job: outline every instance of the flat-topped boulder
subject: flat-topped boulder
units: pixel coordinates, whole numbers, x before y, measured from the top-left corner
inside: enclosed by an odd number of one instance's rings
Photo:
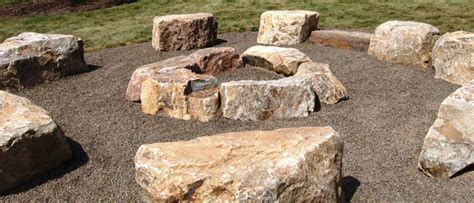
[[[470,165],[474,164],[474,80],[465,86],[461,87],[443,101],[439,109],[438,116],[434,123],[429,130],[423,145],[419,160],[419,168],[427,175],[439,178],[449,178]]]
[[[312,62],[307,62],[300,65],[296,74],[292,76],[303,80],[307,80],[312,89],[318,97],[321,103],[330,104],[334,104],[349,97],[345,88],[342,84],[332,72],[330,69],[328,64]]]
[[[0,46],[0,89],[16,89],[35,86],[46,81],[56,80],[62,77],[90,71],[84,60],[84,56],[83,43],[81,39],[71,35],[49,34],[43,34],[30,32],[26,32],[14,37],[6,39]]]
[[[317,30],[312,32],[311,31],[311,35],[309,39],[311,42],[327,46],[344,49],[362,51],[367,51],[370,43],[370,40],[373,34],[369,33],[353,31],[331,30]]]
[[[242,68],[244,64],[237,51],[237,50],[231,47],[215,47],[211,48],[207,48],[198,50],[188,56],[193,59],[196,63],[199,68],[198,73],[209,74],[214,74],[226,71],[230,71],[234,70],[238,68]]]
[[[261,81],[246,80],[226,82],[220,85],[221,107],[224,117],[233,119],[244,120],[258,120],[277,119],[299,117],[305,117],[315,110],[315,94],[305,80],[294,77],[287,77],[279,80]]]
[[[213,15],[209,13],[198,13],[194,14],[170,15],[155,17],[153,21],[153,27],[152,46],[156,49],[161,51],[180,50],[188,50],[196,48],[202,48],[212,46],[215,44],[217,37],[217,23]]]
[[[265,68],[274,72],[288,76],[292,75],[296,73],[299,65],[305,62],[310,62],[311,60],[307,55],[294,48],[287,48],[272,46],[253,46],[246,50],[241,56],[244,62],[249,65],[254,66]]]
[[[474,80],[474,32],[458,31],[457,32],[447,33],[442,36],[436,43],[434,46],[432,55],[433,61],[433,65],[436,70],[435,77],[442,79],[455,84],[464,85],[468,83],[472,80]]]
[[[407,65],[412,65],[417,67],[426,68],[430,67],[431,63],[431,55],[433,46],[440,35],[440,31],[438,29],[431,25],[424,23],[408,21],[387,21],[377,27],[371,39],[368,54],[376,57],[381,60]]]
[[[156,201],[170,202],[175,201],[215,201],[286,202],[333,202],[342,201],[339,184],[341,179],[343,144],[341,136],[330,127],[308,127],[306,128],[289,128],[270,131],[258,131],[236,132],[202,137],[189,141],[171,142],[142,145],[138,150],[135,157],[136,180],[141,187]]]
[[[52,119],[47,111],[42,108],[31,103],[28,99],[8,93],[4,91],[0,91],[0,192],[13,188],[27,181],[34,176],[39,175],[52,169],[58,166],[71,158],[71,151],[66,138],[61,130]]]
[[[274,45],[293,45],[301,43],[305,41],[309,36],[311,31],[316,30],[318,25],[319,17],[319,13],[313,11],[295,10],[281,10],[277,11],[267,11],[262,14],[260,20],[260,25],[258,34],[257,43],[263,44]]]

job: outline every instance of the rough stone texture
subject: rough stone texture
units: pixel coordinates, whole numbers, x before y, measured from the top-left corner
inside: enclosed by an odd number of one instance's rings
[[[201,49],[196,51],[190,55],[190,58],[194,59],[197,64],[199,68],[199,73],[209,74],[213,74],[229,70],[234,70],[238,68],[243,68],[243,63],[238,53],[234,48],[230,47],[218,47],[216,48],[211,48]]]
[[[253,46],[245,51],[242,55],[244,62],[252,66],[262,67],[276,72],[282,74],[286,76],[292,75],[296,73],[299,65],[302,63],[312,61],[309,57],[295,48],[286,48],[271,46]]]
[[[347,99],[348,95],[345,88],[342,84],[336,77],[329,68],[329,65],[327,64],[312,62],[307,62],[300,65],[297,73],[293,77],[299,78],[307,81],[315,93],[318,97],[321,103],[330,104],[334,104],[343,99]]]
[[[65,136],[61,130],[44,109],[31,103],[28,99],[14,95],[4,91],[0,91],[0,192],[10,189],[26,181],[32,177],[50,170],[71,158],[71,152]]]
[[[435,78],[440,78],[455,84],[464,85],[474,79],[474,32],[458,31],[451,33],[446,33],[438,40],[434,46],[432,55],[433,61],[433,65],[436,70]]]
[[[83,52],[83,43],[81,39],[70,35],[48,34],[43,34],[30,32],[26,32],[14,37],[5,40],[0,46],[0,89],[16,89],[34,86],[46,81],[56,80],[65,76],[85,72],[89,70],[84,60]]]
[[[346,49],[350,50],[367,51],[370,43],[370,40],[373,35],[374,34],[361,32],[353,31],[329,30],[319,30],[311,32],[310,42],[321,44],[327,46],[338,48]]]
[[[387,21],[376,28],[374,35],[371,39],[368,54],[376,57],[380,60],[388,61],[408,65],[412,65],[423,68],[427,68],[430,67],[432,49],[440,33],[438,29],[429,24],[409,21]]]
[[[458,89],[443,101],[439,109],[438,117],[429,130],[423,145],[419,160],[419,167],[426,175],[442,178],[446,178],[451,177],[468,166],[474,164],[474,80],[467,85]]]
[[[260,24],[259,31],[257,39],[257,43],[263,44],[278,45],[293,45],[298,44],[303,42],[307,39],[310,34],[310,32],[317,29],[319,17],[319,13],[311,11],[297,10],[284,10],[282,11],[267,11],[262,14],[260,20]]]
[[[335,202],[341,199],[339,184],[341,176],[341,163],[343,147],[341,136],[330,127],[310,127],[306,128],[288,128],[271,131],[253,131],[229,133],[202,137],[189,141],[158,143],[140,146],[135,157],[136,180],[156,201],[238,201],[265,202],[275,201],[288,202]]]
[[[176,50],[191,50],[189,49],[208,47],[214,45],[217,38],[217,23],[211,13],[197,13],[195,14],[169,15],[155,17],[153,21],[153,28],[152,45],[155,49],[163,51]]]
[[[309,85],[303,80],[293,77],[289,77],[278,80],[264,81],[257,81],[247,80],[226,82],[220,85],[221,107],[224,117],[233,119],[246,120],[259,120],[276,119],[298,117],[306,117],[309,113],[314,111],[315,105],[315,96]]]

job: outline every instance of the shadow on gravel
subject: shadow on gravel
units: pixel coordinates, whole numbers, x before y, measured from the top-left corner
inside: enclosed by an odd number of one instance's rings
[[[61,177],[70,172],[75,170],[89,161],[89,157],[88,156],[80,144],[73,140],[67,137],[67,141],[70,146],[72,153],[72,159],[57,167],[48,172],[42,173],[44,174],[39,174],[34,177],[28,181],[24,184],[18,186],[8,191],[0,192],[0,197],[3,196],[15,194],[23,192],[42,184],[49,180],[61,178]]]
[[[217,38],[214,45],[212,46],[216,46],[224,43],[226,43],[229,41],[219,38]]]
[[[87,66],[89,70],[88,72],[91,72],[96,70],[100,68],[102,68],[102,66],[95,65],[89,64]]]
[[[360,181],[354,177],[352,176],[346,176],[342,178],[341,183],[342,190],[344,197],[345,202],[350,202],[357,189],[360,185]]]
[[[474,170],[474,163],[472,164],[470,164],[463,169],[454,174],[451,178],[454,178],[462,175],[463,174],[470,173],[468,172],[473,172]]]

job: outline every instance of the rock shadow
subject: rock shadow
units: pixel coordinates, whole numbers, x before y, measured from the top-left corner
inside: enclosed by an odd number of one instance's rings
[[[350,202],[353,197],[353,196],[357,190],[357,189],[360,185],[360,181],[356,178],[352,176],[346,176],[341,179],[341,185],[344,201],[345,202]]]
[[[450,177],[453,178],[454,178],[462,175],[466,173],[474,171],[474,163],[467,165],[466,167],[461,170],[457,172],[452,176]]]
[[[217,38],[213,46],[215,46],[226,43],[229,41],[219,38]]]

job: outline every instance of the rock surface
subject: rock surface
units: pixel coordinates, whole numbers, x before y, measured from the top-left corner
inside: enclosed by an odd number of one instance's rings
[[[319,30],[311,32],[310,42],[321,44],[327,46],[338,48],[346,49],[350,50],[367,51],[370,43],[370,40],[373,35],[374,34],[361,32],[353,31],[331,30]]]
[[[60,129],[45,110],[31,103],[28,99],[11,94],[4,91],[0,91],[0,188],[0,192],[13,188],[35,176],[54,168],[71,158],[71,151],[65,137]]]
[[[81,39],[70,35],[48,34],[43,34],[30,32],[26,32],[14,37],[5,40],[0,46],[0,89],[16,89],[34,86],[45,81],[56,80],[65,76],[90,71],[84,60],[83,52],[83,43]]]
[[[419,168],[427,175],[440,178],[449,178],[470,165],[474,164],[474,80],[465,86],[458,89],[444,100],[439,108],[438,117],[430,128],[423,145],[419,160]]]
[[[161,51],[178,50],[191,50],[189,49],[208,47],[214,45],[217,38],[217,23],[211,13],[197,13],[195,14],[169,15],[155,17],[153,21],[153,27],[152,46],[156,49]]]
[[[263,44],[276,45],[293,45],[298,44],[303,42],[307,39],[310,34],[310,32],[317,29],[319,17],[319,13],[311,11],[297,10],[284,10],[280,11],[267,11],[262,14],[260,20],[260,24],[258,36],[257,43]]]
[[[264,81],[256,81],[248,80],[227,82],[220,85],[221,107],[224,117],[233,119],[246,120],[259,120],[276,119],[308,116],[308,114],[314,111],[315,105],[315,96],[309,85],[303,80],[293,77],[289,77],[278,80]]]
[[[375,31],[374,35],[371,39],[368,54],[376,57],[380,60],[389,61],[396,63],[408,65],[412,65],[423,68],[427,68],[430,67],[432,49],[440,33],[438,29],[429,24],[409,21],[388,21],[378,26]]]
[[[194,52],[190,56],[197,64],[199,68],[199,73],[210,74],[214,74],[229,70],[234,70],[238,68],[243,68],[243,62],[240,57],[238,53],[234,48],[230,47],[218,47],[216,48],[211,48],[201,49]]]
[[[311,60],[308,56],[298,50],[294,48],[286,48],[271,46],[253,46],[245,51],[242,55],[243,62],[252,66],[262,67],[276,72],[280,74],[284,74],[286,76],[292,75],[296,73],[299,65],[305,62],[310,62]]]
[[[458,31],[451,33],[446,33],[438,40],[434,46],[432,55],[433,61],[433,65],[436,70],[435,78],[440,78],[455,84],[464,85],[474,79],[474,32]]]
[[[348,95],[345,88],[342,84],[331,71],[328,64],[319,63],[313,62],[307,62],[300,65],[296,74],[292,76],[303,80],[307,80],[309,84],[315,93],[318,97],[321,103],[330,104],[334,104],[343,99],[347,99]]]
[[[291,202],[334,202],[341,200],[339,184],[341,177],[343,143],[340,135],[330,127],[309,127],[307,128],[289,128],[270,131],[258,131],[238,132],[202,137],[189,141],[158,143],[140,146],[135,157],[136,181],[157,201],[239,201],[268,202],[272,201]]]

